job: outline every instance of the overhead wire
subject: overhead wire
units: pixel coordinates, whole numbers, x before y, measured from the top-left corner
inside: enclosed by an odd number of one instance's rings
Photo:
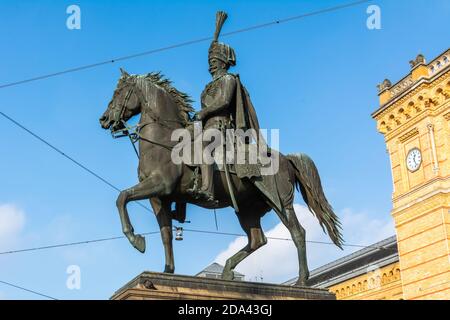
[[[94,239],[65,243],[56,244],[37,247],[25,248],[24,249],[10,250],[0,252],[0,256],[3,255],[43,250],[58,248],[72,246],[102,242],[116,240],[121,239],[125,239],[125,236],[117,236],[113,237],[110,237]],[[246,237],[246,234],[225,232],[214,231],[183,228],[182,230],[186,232],[228,236],[241,237]],[[381,246],[370,245],[350,244],[343,244],[343,246],[351,247],[364,248],[368,248],[384,250],[395,250],[395,248],[389,248]],[[331,245],[335,244],[332,242],[309,240],[306,240],[307,243],[318,244]],[[272,237],[268,236],[267,239],[271,240],[294,241],[290,238],[276,237]],[[160,231],[152,231],[139,234],[143,236],[147,235],[151,235],[160,233]],[[176,227],[174,227],[174,231],[176,231]]]
[[[58,299],[43,293],[33,290],[8,282],[1,280],[0,279],[0,283],[17,289],[31,293],[51,300],[58,300]]]
[[[208,36],[174,44],[133,54],[113,58],[95,63],[88,64],[67,69],[34,77],[2,84],[0,85],[0,89],[11,87],[27,83],[46,79],[66,74],[94,68],[118,62],[132,59],[170,50],[195,44],[212,40],[214,37]],[[309,17],[340,10],[356,6],[373,1],[374,0],[362,0],[353,2],[326,8],[310,12],[289,17],[275,20],[227,32],[222,33],[221,36],[225,37],[255,30],[285,23]]]

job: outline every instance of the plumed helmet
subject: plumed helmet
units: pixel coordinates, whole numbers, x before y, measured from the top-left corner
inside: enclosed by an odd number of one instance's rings
[[[233,48],[226,44],[217,41],[220,34],[221,29],[224,23],[227,18],[227,14],[223,11],[219,11],[216,15],[216,28],[213,41],[210,46],[208,54],[208,59],[216,58],[222,61],[228,65],[228,66],[232,66],[236,65],[236,58],[235,53]]]

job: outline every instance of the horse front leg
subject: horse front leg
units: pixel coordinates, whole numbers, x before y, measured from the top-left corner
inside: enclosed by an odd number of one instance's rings
[[[158,198],[151,198],[150,202],[157,219],[160,229],[161,236],[165,252],[165,266],[164,273],[174,273],[175,268],[174,265],[173,242],[172,244],[173,236],[172,219],[170,207],[170,202],[162,200]]]
[[[168,187],[163,178],[159,175],[154,174],[132,187],[121,192],[118,197],[116,203],[119,213],[122,225],[123,232],[133,246],[140,252],[145,252],[145,239],[143,236],[134,234],[134,229],[130,221],[127,209],[127,205],[130,201],[134,201],[152,198],[167,194]]]

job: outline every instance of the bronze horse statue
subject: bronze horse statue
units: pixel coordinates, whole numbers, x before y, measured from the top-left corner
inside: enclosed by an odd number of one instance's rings
[[[172,86],[171,82],[158,73],[151,73],[144,75],[130,75],[121,69],[122,73],[112,99],[100,120],[103,129],[119,130],[124,128],[124,122],[141,113],[138,126],[139,138],[139,153],[138,184],[121,192],[116,201],[124,234],[135,248],[141,252],[145,252],[145,240],[143,236],[134,233],[127,209],[127,204],[132,201],[149,199],[158,222],[165,251],[165,267],[164,272],[173,273],[175,269],[172,242],[173,234],[172,219],[175,219],[171,207],[173,203],[184,205],[189,203],[210,209],[232,207],[231,195],[224,172],[215,171],[214,178],[215,202],[206,202],[198,199],[186,191],[192,186],[195,167],[184,164],[175,164],[171,159],[171,149],[175,142],[170,140],[172,132],[176,129],[186,128],[192,124],[191,114],[193,110],[189,97]],[[267,240],[261,227],[260,220],[268,212],[273,209],[290,232],[298,252],[299,274],[297,285],[305,285],[309,275],[306,252],[305,231],[298,221],[293,206],[295,187],[300,191],[309,209],[317,218],[324,231],[329,235],[334,244],[341,248],[343,242],[338,218],[333,211],[324,194],[318,172],[312,160],[304,154],[286,155],[279,154],[279,169],[276,174],[278,193],[284,210],[274,207],[258,189],[250,179],[239,179],[235,174],[231,175],[236,200],[239,205],[239,212],[236,212],[240,224],[248,238],[248,244],[227,260],[222,276],[223,279],[232,280],[234,267],[256,250],[266,244]]]

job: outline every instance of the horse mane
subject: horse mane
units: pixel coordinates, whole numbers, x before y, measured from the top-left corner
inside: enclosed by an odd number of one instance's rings
[[[160,72],[152,72],[145,75],[140,75],[139,77],[152,83],[160,87],[170,95],[176,104],[179,108],[179,115],[180,117],[186,125],[192,121],[191,113],[195,111],[192,105],[193,101],[189,95],[185,93],[180,91],[173,86],[171,81],[167,78]]]

